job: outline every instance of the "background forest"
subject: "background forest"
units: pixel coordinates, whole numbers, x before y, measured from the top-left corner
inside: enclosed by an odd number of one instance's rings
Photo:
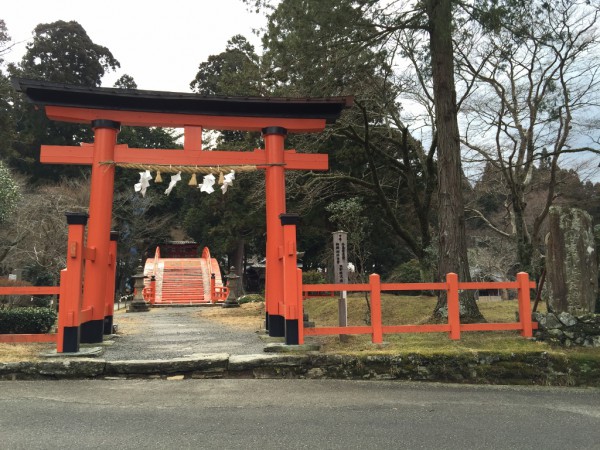
[[[354,95],[356,104],[322,134],[287,137],[287,148],[329,154],[330,171],[324,174],[287,172],[287,210],[302,214],[298,235],[305,271],[328,267],[331,257],[331,232],[341,229],[349,232],[349,255],[359,278],[375,271],[392,281],[430,281],[452,270],[475,279],[513,279],[518,270],[539,276],[549,207],[558,204],[583,208],[600,224],[600,185],[590,156],[600,153],[598,2],[582,0],[428,0],[397,2],[366,0],[309,0],[245,1],[247,7],[267,16],[267,27],[261,31],[262,48],[256,49],[243,35],[232,36],[223,51],[199,62],[197,74],[190,73],[190,91],[204,95],[318,97]],[[104,75],[121,67],[116,54],[90,38],[76,21],[38,24],[19,64],[6,64],[1,58],[11,51],[10,26],[0,19],[0,269],[2,276],[21,268],[25,280],[38,285],[56,284],[65,259],[66,231],[64,212],[88,208],[89,172],[85,167],[40,165],[40,144],[71,145],[92,141],[89,126],[51,122],[12,89],[11,76],[88,86],[101,86]],[[209,248],[225,267],[265,256],[264,174],[260,171],[238,175],[232,189],[208,195],[182,182],[166,197],[163,185],[152,184],[144,198],[132,190],[139,173],[117,169],[113,225],[119,232],[119,290],[143,257],[163,241],[192,239]],[[180,130],[124,127],[118,137],[119,142],[142,148],[180,148]],[[205,147],[249,151],[263,146],[259,134],[224,132],[205,136]],[[136,90],[135,79],[123,74],[114,87]]]

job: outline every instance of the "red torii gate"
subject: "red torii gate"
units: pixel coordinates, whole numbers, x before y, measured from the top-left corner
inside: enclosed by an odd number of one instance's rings
[[[343,109],[352,105],[352,97],[310,98],[213,97],[193,94],[104,88],[91,88],[15,78],[13,85],[33,103],[44,107],[47,116],[52,120],[80,123],[90,123],[94,131],[94,143],[80,146],[41,146],[41,163],[92,165],[92,170],[87,241],[82,257],[86,260],[82,303],[78,310],[87,310],[80,323],[81,342],[92,343],[101,342],[107,322],[112,325],[112,312],[105,309],[107,295],[113,297],[105,288],[112,256],[109,250],[114,182],[114,164],[124,163],[137,164],[207,166],[253,165],[265,170],[267,243],[266,252],[266,323],[270,336],[284,336],[286,329],[284,267],[288,247],[295,249],[295,233],[292,244],[288,233],[284,244],[284,225],[289,224],[281,215],[286,213],[285,188],[285,170],[328,170],[328,157],[322,154],[300,154],[292,150],[283,150],[286,133],[322,132],[327,123],[335,122]],[[158,126],[184,129],[184,150],[140,149],[116,144],[116,138],[121,126]],[[202,129],[249,131],[262,131],[266,148],[250,152],[228,151],[202,151]],[[294,344],[296,339],[286,338],[286,342]],[[292,322],[303,319],[295,317]],[[297,329],[298,323],[292,324]]]

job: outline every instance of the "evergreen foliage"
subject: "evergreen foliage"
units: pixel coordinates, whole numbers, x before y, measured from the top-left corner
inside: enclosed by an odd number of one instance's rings
[[[18,184],[14,180],[10,171],[2,161],[0,161],[0,224],[6,222],[16,210],[20,195]]]
[[[439,246],[439,239],[447,239],[448,217],[461,220],[462,207],[441,208],[449,192],[439,172],[454,167],[453,195],[464,195],[468,214],[466,235],[473,273],[497,272],[496,262],[508,278],[531,262],[536,252],[543,252],[544,210],[553,203],[582,207],[600,221],[600,186],[584,179],[580,172],[564,169],[561,154],[582,150],[573,141],[584,134],[583,124],[593,102],[588,95],[597,95],[597,79],[586,78],[597,65],[595,25],[583,32],[574,25],[591,23],[599,8],[582,0],[527,1],[523,0],[423,0],[406,10],[403,3],[368,0],[283,0],[277,2],[246,0],[269,14],[261,54],[242,35],[233,36],[222,51],[199,63],[189,87],[198,94],[224,96],[310,96],[355,95],[355,106],[321,134],[288,136],[285,144],[299,152],[328,153],[331,171],[323,174],[286,172],[287,210],[300,213],[304,219],[297,232],[305,269],[325,268],[331,257],[331,232],[341,229],[349,233],[352,257],[361,273],[377,272],[389,280],[430,281],[451,268],[434,260],[440,255],[456,259],[458,255]],[[49,248],[40,251],[43,238],[63,226],[63,217],[26,230],[24,215],[10,222],[20,198],[11,172],[26,175],[28,209],[43,203],[39,200],[62,178],[85,178],[88,168],[40,165],[40,144],[75,145],[93,140],[90,126],[52,122],[13,91],[8,76],[28,77],[85,86],[99,86],[104,75],[120,66],[108,48],[92,41],[79,23],[64,21],[38,25],[20,63],[6,68],[1,59],[12,43],[4,22],[0,19],[0,156],[7,164],[0,163],[0,223],[20,228],[20,232],[2,234],[2,265],[4,272],[17,263],[35,284],[51,283],[63,261]],[[172,238],[174,232],[208,246],[214,256],[241,270],[245,256],[262,255],[265,247],[264,172],[240,173],[228,193],[203,194],[183,181],[168,197],[162,194],[166,185],[154,185],[144,199],[131,188],[139,177],[138,172],[117,168],[115,183],[114,226],[121,234],[119,242],[119,273],[121,288],[144,256],[153,254],[155,246]],[[135,148],[181,149],[180,132],[163,128],[123,127],[117,141]],[[205,135],[207,148],[249,151],[263,146],[260,134],[227,131]],[[457,161],[442,158],[449,142],[460,143],[476,153],[477,180],[467,183]],[[446,115],[463,114],[469,126],[458,137],[440,136],[436,101],[443,98],[452,102]],[[441,58],[457,79],[446,78],[446,94],[435,91],[435,57]],[[453,39],[455,52],[432,48],[431,35],[441,38],[446,46]],[[124,74],[114,86],[124,89],[138,89],[133,77]],[[526,101],[527,79],[537,79],[540,94]],[[515,72],[530,60],[539,64],[529,75]],[[552,54],[564,65],[556,72],[549,71]],[[50,201],[59,216],[68,205]],[[489,129],[497,130],[505,139],[490,139]],[[79,199],[68,199],[67,204],[85,208]],[[451,19],[438,21],[441,6]],[[513,84],[515,95],[500,96]],[[545,53],[531,54],[532,49],[544,49]]]
[[[56,311],[50,308],[38,307],[21,307],[23,308],[0,309],[0,334],[35,334],[48,333],[55,324],[57,317]]]

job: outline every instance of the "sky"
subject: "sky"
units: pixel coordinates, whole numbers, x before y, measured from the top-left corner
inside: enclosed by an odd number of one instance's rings
[[[212,55],[224,51],[227,41],[236,34],[242,34],[260,50],[260,39],[251,32],[263,26],[266,21],[262,15],[249,12],[247,6],[240,0],[173,0],[169,2],[130,0],[103,0],[99,2],[84,0],[4,0],[0,9],[0,18],[4,19],[13,43],[18,43],[5,58],[8,62],[19,62],[25,51],[25,44],[32,39],[32,32],[37,24],[53,22],[59,20],[76,21],[82,25],[94,43],[107,47],[121,64],[121,68],[106,75],[101,83],[105,87],[111,87],[120,76],[126,73],[132,76],[140,89],[182,92],[190,92],[189,85],[197,73],[198,65]]]
[[[53,22],[59,20],[75,20],[81,24],[94,43],[107,47],[121,64],[121,68],[106,75],[101,82],[104,87],[111,87],[120,76],[126,73],[132,76],[140,89],[180,92],[190,92],[189,84],[194,79],[200,63],[206,61],[208,56],[224,51],[227,41],[236,34],[242,34],[260,51],[260,39],[252,31],[265,26],[266,20],[263,15],[250,12],[242,0],[173,0],[169,2],[156,2],[136,0],[104,0],[100,2],[85,0],[3,0],[0,10],[0,18],[4,19],[13,43],[17,43],[9,54],[5,56],[6,62],[18,62],[24,54],[26,43],[31,40],[33,30],[37,24]],[[578,168],[581,178],[600,182],[600,160],[598,156],[586,153],[563,158],[561,165]]]

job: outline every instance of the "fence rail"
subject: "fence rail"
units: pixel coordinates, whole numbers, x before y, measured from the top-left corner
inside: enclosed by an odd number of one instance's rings
[[[515,282],[459,282],[457,274],[449,273],[445,282],[427,283],[381,283],[379,275],[374,274],[369,277],[369,283],[355,284],[307,284],[302,286],[303,299],[318,296],[310,294],[327,291],[371,292],[371,325],[340,327],[327,327],[309,328],[304,330],[304,335],[371,334],[373,343],[379,344],[383,342],[383,334],[402,333],[448,332],[451,339],[456,340],[460,339],[461,332],[482,331],[520,330],[522,337],[532,337],[532,330],[537,328],[537,323],[531,321],[530,289],[535,288],[535,283],[530,281],[527,273],[519,273]],[[381,292],[392,291],[416,291],[447,291],[448,324],[401,325],[382,325]],[[519,321],[514,323],[489,323],[461,324],[459,310],[459,291],[480,289],[514,289],[518,290]]]
[[[58,295],[60,292],[60,286],[22,286],[20,287],[0,287],[0,296],[13,295]],[[57,338],[57,334],[53,333],[42,333],[38,334],[0,334],[0,343],[33,343],[56,342]]]
[[[60,292],[60,286],[23,286],[21,287],[0,287],[0,296],[11,295],[58,295]]]

